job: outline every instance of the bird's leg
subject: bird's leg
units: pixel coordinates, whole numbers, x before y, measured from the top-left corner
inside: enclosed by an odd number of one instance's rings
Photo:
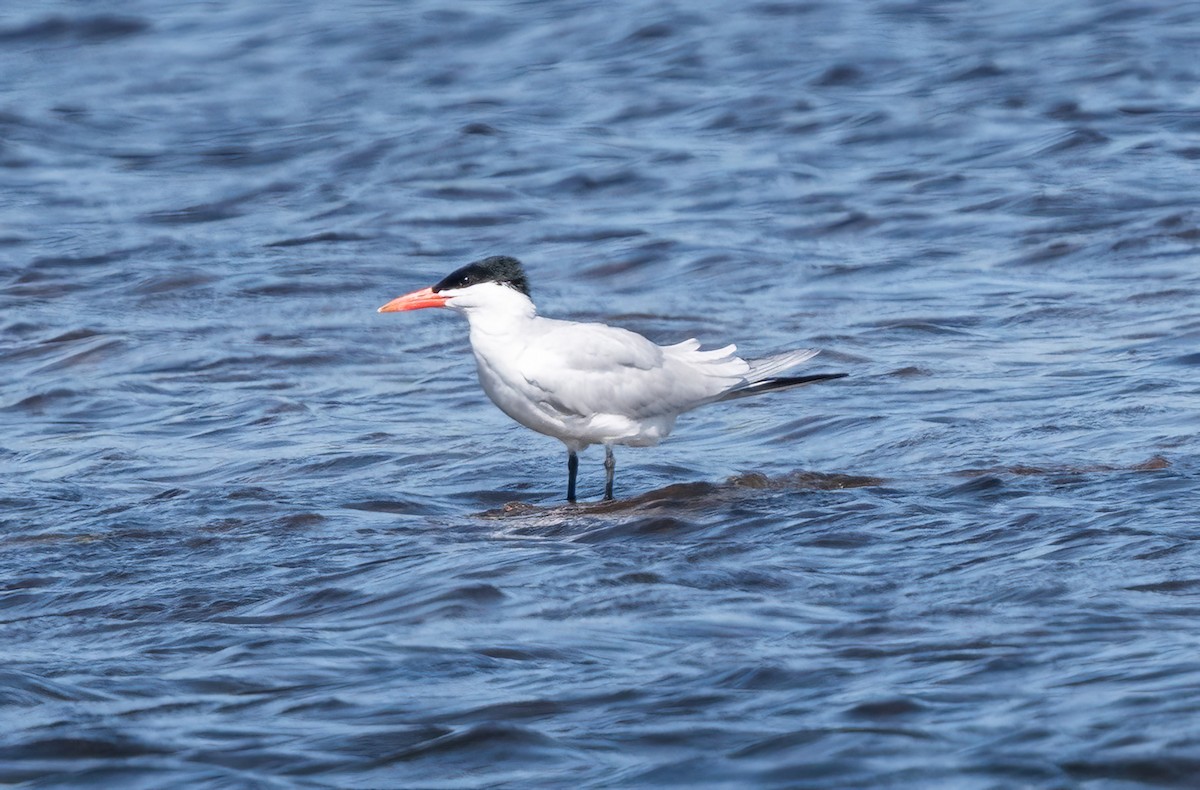
[[[606,482],[604,500],[613,500],[613,489],[615,466],[615,460],[611,445],[605,445],[606,455],[604,465],[606,472]]]
[[[568,461],[568,485],[567,498],[568,502],[572,503],[576,502],[576,480],[578,468],[578,460],[577,453],[573,450],[569,450]]]

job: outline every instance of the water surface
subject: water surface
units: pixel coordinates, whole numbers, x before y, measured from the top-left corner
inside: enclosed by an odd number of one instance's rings
[[[1087,787],[1194,786],[1200,771],[1198,479],[1200,24],[1191,5],[1172,2],[851,3],[439,2],[53,3],[0,13],[0,656],[0,781],[25,786],[481,787],[486,786]],[[448,312],[377,316],[375,307],[487,253],[523,258],[545,315],[618,323],[665,343],[695,337],[755,355],[803,345],[824,349],[805,371],[848,371],[846,380],[695,412],[661,448],[618,450],[618,503],[564,506],[564,448],[507,421],[478,390],[461,320]],[[582,455],[581,496],[600,498],[602,452]]]

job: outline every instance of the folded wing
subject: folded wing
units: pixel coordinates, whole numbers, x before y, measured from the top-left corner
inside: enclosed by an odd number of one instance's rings
[[[604,325],[553,321],[521,354],[518,363],[522,375],[545,405],[563,414],[581,416],[611,414],[635,420],[675,415],[710,401],[745,383],[750,366],[735,355],[735,346],[702,352],[694,339],[663,348],[634,332]]]

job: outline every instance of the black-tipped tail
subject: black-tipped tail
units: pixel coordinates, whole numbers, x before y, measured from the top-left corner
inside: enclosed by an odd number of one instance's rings
[[[792,388],[807,385],[813,383],[843,378],[849,375],[845,373],[833,373],[831,374],[816,374],[804,376],[768,378],[731,391],[720,398],[721,401],[730,400],[766,392]]]

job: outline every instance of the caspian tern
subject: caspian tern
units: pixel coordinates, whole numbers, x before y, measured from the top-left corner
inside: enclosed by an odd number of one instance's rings
[[[735,355],[736,345],[703,351],[695,338],[663,347],[632,331],[603,324],[557,320],[539,316],[529,294],[527,279],[519,260],[506,256],[493,256],[465,265],[430,287],[398,297],[377,309],[385,313],[444,306],[466,314],[480,382],[487,395],[505,414],[526,427],[564,442],[568,451],[568,502],[576,502],[577,452],[592,444],[604,444],[606,477],[605,500],[612,500],[615,464],[612,445],[651,446],[667,437],[678,415],[705,404],[844,377],[844,373],[783,377],[775,375],[810,359],[820,352],[813,349],[799,349],[747,361]]]

